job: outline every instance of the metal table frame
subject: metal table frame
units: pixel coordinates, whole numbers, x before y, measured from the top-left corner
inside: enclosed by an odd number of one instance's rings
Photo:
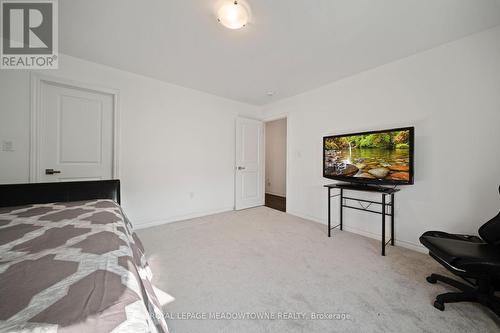
[[[390,243],[393,247],[395,240],[395,193],[399,191],[399,189],[373,186],[346,184],[332,184],[324,186],[328,188],[328,237],[331,237],[331,230],[337,228],[343,231],[343,208],[353,209],[382,215],[381,255],[385,256],[385,246]],[[381,195],[381,202],[351,197],[344,195],[344,190],[361,191],[365,192],[380,193]],[[331,199],[335,197],[339,197],[340,205],[339,204],[340,214],[340,223],[334,226],[331,226]],[[390,215],[391,229],[391,238],[387,241],[385,240],[386,232],[386,217]],[[381,211],[369,209],[371,205],[381,205]],[[332,189],[337,189],[341,190],[339,194],[332,195]],[[357,201],[360,207],[356,207],[349,203],[353,201]],[[387,202],[387,196],[390,196],[390,202]],[[365,207],[362,203],[366,203],[369,204]]]

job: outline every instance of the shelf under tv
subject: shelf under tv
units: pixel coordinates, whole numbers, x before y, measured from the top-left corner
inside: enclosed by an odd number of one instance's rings
[[[381,255],[385,257],[385,247],[389,242],[393,247],[395,243],[395,230],[394,226],[395,216],[395,193],[399,191],[396,187],[390,188],[374,185],[362,184],[354,183],[337,183],[323,186],[328,188],[328,237],[331,237],[331,230],[337,228],[343,231],[343,208],[346,208],[363,211],[382,215]],[[381,201],[368,200],[344,195],[344,190],[355,191],[372,192],[381,194]],[[331,227],[331,198],[339,196],[340,202],[339,206],[340,214],[340,223],[335,226]],[[391,236],[388,242],[387,240],[386,242],[385,233],[386,216],[390,216],[391,226]],[[381,210],[368,209],[373,205],[381,205]],[[332,195],[332,189],[339,189],[339,194]],[[351,204],[349,204],[354,201],[358,202],[359,207],[356,207]],[[386,197],[388,194],[390,197],[390,202],[387,202]],[[368,204],[366,207],[363,203]]]
[[[325,187],[340,188],[348,190],[355,190],[373,192],[378,192],[380,193],[391,194],[396,192],[400,190],[394,187],[385,187],[381,185],[361,183],[337,183],[335,184],[325,185]]]

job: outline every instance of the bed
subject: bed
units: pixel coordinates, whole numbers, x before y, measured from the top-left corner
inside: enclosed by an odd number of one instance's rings
[[[147,263],[142,245],[120,206],[120,184],[118,180],[82,182],[6,185],[0,185],[0,332],[169,332],[151,281],[151,272]]]

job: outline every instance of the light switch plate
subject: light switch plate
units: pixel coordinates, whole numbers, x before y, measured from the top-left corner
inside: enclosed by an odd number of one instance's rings
[[[14,146],[13,141],[3,140],[2,143],[2,151],[7,152],[13,152],[14,150]]]

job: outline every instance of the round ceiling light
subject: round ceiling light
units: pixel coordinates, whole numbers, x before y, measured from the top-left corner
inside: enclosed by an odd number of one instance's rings
[[[239,29],[243,27],[248,23],[249,19],[249,14],[247,9],[242,5],[238,3],[238,0],[233,2],[227,2],[218,9],[217,16],[218,20],[221,24],[230,29]]]

